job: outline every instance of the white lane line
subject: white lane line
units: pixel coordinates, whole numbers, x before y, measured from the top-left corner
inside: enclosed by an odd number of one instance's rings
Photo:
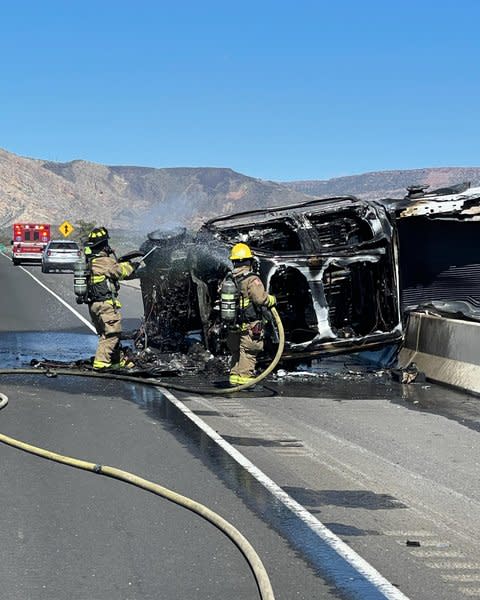
[[[187,407],[184,403],[179,400],[168,390],[159,386],[159,390],[189,419],[244,468],[258,481],[281,503],[306,525],[332,550],[341,557],[356,571],[388,600],[410,600],[403,593],[385,578],[371,565],[301,505],[283,490],[278,485],[237,450],[212,428]]]
[[[425,562],[426,566],[433,569],[450,570],[455,570],[459,569],[464,570],[480,570],[480,562],[473,562],[466,560],[442,560],[435,562]]]
[[[410,551],[410,555],[420,558],[426,558],[433,559],[431,558],[442,559],[460,559],[465,557],[465,555],[458,551],[452,550],[430,550],[426,549],[424,550],[414,550]]]
[[[69,310],[81,321],[94,333],[96,334],[96,331],[92,324],[86,319],[77,311],[64,300],[44,284],[36,277],[26,269],[20,265],[17,267],[21,269],[33,279],[42,287],[53,296],[62,304]],[[9,260],[11,260],[6,255],[2,253],[2,255]]]
[[[462,587],[459,588],[462,593],[463,594],[470,597],[480,597],[480,589],[474,589]]]
[[[411,539],[415,538],[428,537],[432,537],[435,535],[433,532],[425,530],[388,530],[383,532],[384,535],[402,538]],[[422,541],[422,545],[426,542]]]
[[[480,574],[470,573],[454,573],[452,574],[442,574],[442,579],[449,582],[471,583],[475,583],[480,582]]]

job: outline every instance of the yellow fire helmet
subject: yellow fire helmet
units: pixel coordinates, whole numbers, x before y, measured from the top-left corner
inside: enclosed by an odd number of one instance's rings
[[[250,248],[247,244],[241,243],[236,243],[232,248],[230,258],[231,261],[249,259],[253,258],[253,254]]]

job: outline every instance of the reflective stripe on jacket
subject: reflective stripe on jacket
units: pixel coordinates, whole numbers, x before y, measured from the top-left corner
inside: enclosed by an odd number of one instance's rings
[[[117,299],[120,280],[124,279],[133,273],[134,267],[128,262],[117,262],[113,257],[102,252],[90,260],[91,266],[91,274],[89,284],[89,298],[91,302],[106,301],[111,303],[120,308],[120,303]]]

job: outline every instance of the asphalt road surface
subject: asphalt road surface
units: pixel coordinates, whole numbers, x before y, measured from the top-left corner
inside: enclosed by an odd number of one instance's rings
[[[118,481],[51,462],[0,444],[2,493],[0,524],[3,551],[0,563],[1,597],[14,600],[59,599],[83,600],[124,599],[250,599],[259,597],[252,573],[237,547],[212,525],[191,512],[154,495]],[[172,422],[162,394],[155,388],[124,382],[72,377],[51,378],[40,375],[3,375],[0,379],[0,392],[9,397],[9,405],[0,412],[0,430],[7,435],[62,454],[127,470],[203,503],[232,523],[251,542],[266,566],[278,599],[330,597],[333,587],[322,580],[314,568],[250,506],[241,483],[225,477],[224,467],[212,448],[206,450],[177,423]],[[0,256],[1,299],[0,304],[0,341],[2,366],[26,366],[32,357],[80,357],[94,348],[95,339],[84,324],[20,268]],[[30,267],[26,269],[65,298],[71,298],[71,274],[41,274],[38,268]],[[127,305],[128,291],[122,290],[122,298]]]
[[[259,390],[230,397],[176,394],[188,409],[256,466],[261,478],[273,480],[306,510],[297,520],[287,517],[280,496],[264,494],[253,478],[221,456],[197,433],[190,431],[178,419],[163,419],[166,412],[163,399],[137,399],[116,387],[100,392],[92,383],[54,380],[21,383],[21,389],[28,389],[33,403],[25,409],[15,402],[0,417],[5,424],[8,412],[18,434],[38,436],[61,446],[68,441],[79,456],[95,461],[93,454],[103,455],[98,460],[126,468],[130,467],[159,481],[166,480],[183,493],[213,490],[210,478],[220,486],[221,506],[253,543],[267,565],[278,598],[394,598],[396,588],[402,598],[424,600],[480,597],[480,510],[479,445],[480,411],[478,398],[427,383],[401,385],[392,381],[389,373],[377,368],[366,368],[346,359],[322,361],[313,372],[289,374],[267,383]],[[92,336],[67,311],[51,307],[38,310],[36,317],[21,317],[39,304],[16,297],[17,310],[10,310],[2,293],[0,313],[0,357],[19,365],[26,357],[41,355],[30,334],[41,328],[45,336],[61,335],[77,344],[76,352],[90,352]],[[350,565],[384,576],[392,588],[379,596],[356,585],[362,576],[349,572],[315,538],[308,515],[315,517],[333,533],[329,549],[342,539],[352,550],[346,553]],[[45,513],[34,504],[43,503],[43,490],[25,491],[33,482],[26,475],[22,495],[27,497],[34,524]],[[3,259],[0,263],[0,278],[31,289],[32,283]],[[125,559],[120,543],[115,537],[109,567],[119,558],[120,573],[130,573],[134,563]],[[43,392],[56,384],[63,386],[60,395],[76,409],[74,419],[51,391]],[[79,598],[115,596],[113,582],[101,570],[108,592],[73,596]],[[244,580],[231,582],[236,597],[253,597]],[[218,597],[201,591],[164,595],[155,588],[156,597]],[[152,541],[143,542],[170,565],[179,566],[177,555],[170,564],[167,554]],[[44,275],[42,281],[62,291],[64,276]],[[134,587],[130,597],[123,587],[116,597],[149,598],[140,587]],[[17,461],[26,459],[13,458],[7,479],[16,490]],[[209,578],[203,564],[197,571],[188,560],[183,560],[183,570]],[[90,556],[88,542],[81,538],[81,563]],[[131,290],[132,322],[138,317],[135,290]],[[67,575],[78,582],[67,562],[56,581]],[[37,428],[33,407],[39,414],[49,431]],[[40,410],[36,393],[46,397],[49,410]],[[47,530],[54,527],[56,511],[50,508]],[[172,433],[181,450],[163,451],[170,446]],[[113,518],[107,493],[104,519]],[[98,544],[103,544],[108,533],[99,527]],[[174,459],[185,454],[185,463],[178,469]],[[90,428],[84,447],[74,447]],[[153,516],[159,510],[158,502],[146,522],[155,523]],[[43,345],[58,359],[58,347]],[[17,492],[8,497],[7,504],[16,505]],[[18,376],[3,381],[18,387]],[[241,580],[239,563],[231,568]],[[31,419],[13,416],[19,409]],[[155,443],[149,424],[161,438]],[[12,529],[5,534],[13,539],[19,535]],[[155,410],[138,409],[153,402]],[[61,475],[76,481],[77,473]],[[63,591],[46,597],[67,597]],[[55,427],[56,419],[64,420],[63,427]],[[10,597],[40,597],[30,593]],[[210,468],[197,473],[200,463]],[[66,469],[48,464],[45,469]],[[210,539],[202,533],[202,546]],[[152,423],[141,423],[147,414]],[[99,416],[99,425],[89,427]],[[97,523],[88,527],[97,533]],[[215,503],[217,491],[209,496]],[[196,552],[191,541],[189,551]]]

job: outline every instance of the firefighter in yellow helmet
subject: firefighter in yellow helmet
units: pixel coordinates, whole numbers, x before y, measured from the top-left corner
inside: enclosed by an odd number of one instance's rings
[[[99,337],[98,345],[93,364],[94,371],[102,371],[121,368],[130,368],[135,365],[121,357],[120,343],[122,328],[121,304],[118,298],[119,285],[120,280],[134,277],[136,266],[129,262],[118,262],[109,245],[109,237],[108,230],[104,227],[99,227],[92,230],[85,245],[85,255],[89,265],[88,290],[88,304],[90,316]]]
[[[254,257],[249,246],[243,243],[234,244],[229,257],[233,264],[233,277],[240,294],[240,298],[237,319],[237,328],[230,331],[227,341],[229,349],[232,354],[232,360],[229,380],[231,385],[239,385],[247,383],[254,379],[257,356],[264,348],[264,330],[262,312],[262,307],[271,307],[275,305],[276,301],[275,297],[267,293],[261,280],[253,270]]]

